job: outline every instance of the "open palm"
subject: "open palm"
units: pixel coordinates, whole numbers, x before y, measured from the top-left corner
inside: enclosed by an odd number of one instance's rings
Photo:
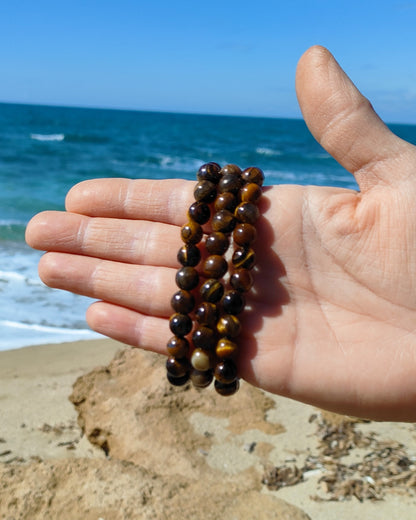
[[[391,133],[348,79],[328,51],[315,46],[305,53],[298,65],[297,88],[300,105],[310,130],[323,147],[354,175],[361,192],[327,187],[277,186],[266,188],[260,206],[263,214],[258,224],[256,284],[243,317],[243,329],[239,341],[241,347],[240,374],[249,382],[270,391],[339,412],[379,419],[414,420],[416,415],[416,190],[413,178],[416,174],[416,148]],[[42,259],[39,267],[41,278],[49,285],[100,299],[90,307],[86,318],[93,329],[129,344],[163,353],[170,334],[167,320],[171,312],[170,297],[175,291],[176,253],[181,243],[179,230],[187,208],[193,200],[193,182],[176,180],[154,181],[147,180],[104,179],[84,182],[74,187],[67,196],[67,212],[47,212],[37,215],[27,227],[27,241],[32,247],[49,251]]]

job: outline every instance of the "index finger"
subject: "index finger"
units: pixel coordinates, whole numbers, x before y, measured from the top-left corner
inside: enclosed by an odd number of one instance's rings
[[[194,182],[178,179],[155,180],[139,179],[107,178],[109,179],[96,179],[84,181],[74,186],[68,193],[66,200],[66,209],[71,212],[96,217],[103,217],[131,219],[139,219],[178,225],[183,225],[186,218],[186,212],[193,199]]]

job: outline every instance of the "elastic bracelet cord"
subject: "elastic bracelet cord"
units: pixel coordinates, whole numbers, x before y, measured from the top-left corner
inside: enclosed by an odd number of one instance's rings
[[[211,162],[201,166],[197,174],[198,181],[194,190],[195,201],[188,210],[188,221],[181,229],[181,237],[184,244],[178,252],[177,258],[181,266],[176,274],[176,283],[179,289],[171,298],[171,306],[175,313],[170,317],[169,324],[173,336],[167,344],[168,358],[166,363],[167,377],[170,383],[176,386],[184,385],[190,380],[195,387],[204,388],[210,385],[213,379],[215,389],[221,396],[233,395],[239,388],[237,365],[239,350],[236,340],[242,329],[238,316],[245,308],[245,295],[253,285],[252,269],[257,261],[252,247],[257,235],[255,224],[259,216],[258,202],[261,196],[264,177],[262,170],[254,166],[243,171],[232,163],[221,168],[217,163]],[[212,230],[203,241],[203,225],[210,222]],[[202,262],[200,246],[205,246],[205,254]],[[231,259],[230,266],[225,257],[227,253]],[[234,245],[233,250],[229,255],[230,244]]]

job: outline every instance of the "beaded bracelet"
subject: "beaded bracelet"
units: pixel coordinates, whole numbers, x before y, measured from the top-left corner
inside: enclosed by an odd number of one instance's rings
[[[177,258],[182,267],[176,272],[176,283],[179,289],[170,300],[174,312],[169,321],[170,330],[174,334],[167,344],[168,358],[166,363],[167,377],[171,384],[179,386],[191,381],[196,388],[208,387],[214,378],[214,389],[221,395],[227,396],[235,393],[239,387],[237,364],[238,345],[235,341],[241,330],[241,325],[237,316],[245,309],[245,295],[253,285],[252,269],[257,259],[252,246],[257,234],[255,224],[259,216],[258,201],[261,195],[264,176],[262,170],[254,166],[241,171],[237,165],[229,164],[222,168],[217,163],[211,162],[201,166],[197,174],[198,181],[194,190],[195,201],[188,210],[188,221],[181,229],[181,237],[184,244],[178,251]],[[203,226],[211,220],[212,230],[203,241]],[[234,245],[231,257],[231,273],[225,255],[229,251],[230,243]],[[199,244],[204,245],[207,254],[203,262]],[[191,315],[196,320],[195,326]]]

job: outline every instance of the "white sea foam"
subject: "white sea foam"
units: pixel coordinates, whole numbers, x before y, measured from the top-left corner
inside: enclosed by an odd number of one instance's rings
[[[282,155],[282,152],[278,150],[273,149],[266,147],[257,147],[255,152],[261,155],[272,156],[278,156]]]
[[[65,139],[65,135],[61,133],[59,134],[43,134],[31,133],[30,135],[31,139],[41,141],[62,141]]]

